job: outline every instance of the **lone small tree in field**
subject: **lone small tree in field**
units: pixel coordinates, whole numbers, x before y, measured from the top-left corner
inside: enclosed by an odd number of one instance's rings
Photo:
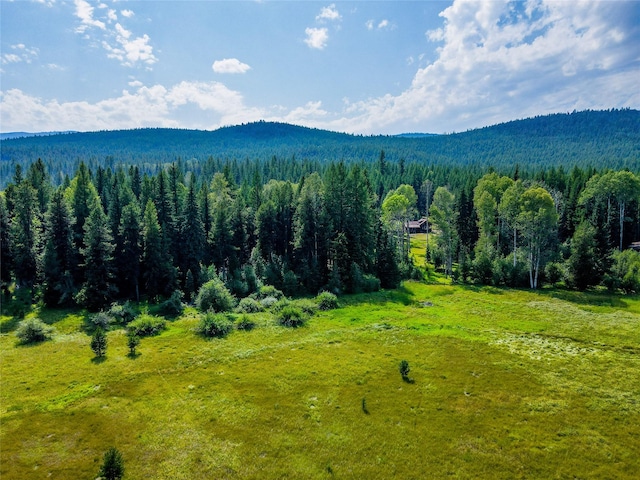
[[[139,345],[140,341],[140,337],[134,334],[129,334],[127,340],[127,345],[130,351],[129,354],[132,358],[136,356],[136,347]]]
[[[93,351],[97,357],[102,357],[106,354],[107,344],[107,338],[105,333],[102,328],[98,327],[95,331],[92,337],[90,346]]]
[[[123,478],[124,474],[124,461],[122,455],[115,447],[111,447],[104,455],[104,460],[98,475],[103,480],[119,480]]]
[[[408,361],[404,360],[402,360],[399,365],[399,371],[404,381],[410,382],[408,375],[410,371],[410,367]]]

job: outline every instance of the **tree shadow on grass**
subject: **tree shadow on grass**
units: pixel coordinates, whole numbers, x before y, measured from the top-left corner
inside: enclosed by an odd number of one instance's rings
[[[107,357],[105,356],[101,356],[99,357],[94,357],[91,359],[91,363],[98,365],[103,363],[106,361]]]
[[[621,308],[628,308],[629,304],[622,295],[618,294],[600,291],[596,291],[584,292],[569,290],[549,289],[551,290],[541,290],[536,293],[580,305]]]
[[[135,360],[139,358],[142,354],[138,352],[130,352],[127,354],[127,358],[132,359],[130,360]]]

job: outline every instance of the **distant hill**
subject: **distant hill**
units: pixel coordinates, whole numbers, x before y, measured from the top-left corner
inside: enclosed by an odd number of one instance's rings
[[[78,133],[74,131],[65,131],[63,132],[39,132],[35,133],[27,132],[14,132],[0,133],[0,140],[5,140],[19,138],[23,138],[37,136],[48,136],[60,134]]]
[[[586,111],[542,116],[514,121],[460,133],[444,135],[406,134],[398,136],[370,136],[354,135],[273,122],[258,122],[206,131],[173,129],[144,129],[61,134],[4,139],[0,143],[0,189],[12,175],[15,163],[26,166],[40,157],[54,174],[72,174],[79,159],[98,165],[134,164],[146,166],[168,163],[180,158],[187,161],[203,162],[209,159],[267,161],[274,157],[321,163],[343,160],[347,162],[376,162],[384,149],[387,161],[396,162],[402,159],[407,163],[414,162],[430,165],[493,167],[500,169],[510,168],[517,164],[524,168],[535,169],[552,166],[570,168],[575,165],[640,171],[640,110],[623,109],[606,111]]]

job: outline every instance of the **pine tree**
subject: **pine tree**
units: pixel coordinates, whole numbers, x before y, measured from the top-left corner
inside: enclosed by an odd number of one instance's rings
[[[196,195],[194,182],[192,181],[189,187],[182,214],[180,244],[179,250],[181,254],[181,258],[180,267],[181,271],[186,273],[187,271],[196,272],[200,270],[200,262],[203,256],[206,241],[203,222],[200,216]],[[195,285],[196,289],[200,285]]]
[[[120,292],[127,296],[135,295],[135,299],[139,301],[139,292],[140,268],[142,253],[142,229],[140,219],[140,209],[135,201],[125,206],[123,210],[119,227],[119,235],[120,243],[117,250],[115,260],[116,266],[118,273],[118,282]]]
[[[11,226],[11,250],[13,257],[13,266],[17,284],[23,287],[33,287],[36,280],[37,272],[38,254],[40,223],[38,213],[37,191],[26,181],[21,181],[16,190],[15,204]]]
[[[9,214],[6,207],[5,198],[0,194],[0,287],[4,295],[8,298],[9,292],[9,286],[11,282],[12,259],[13,257],[11,249],[10,236],[10,221]]]
[[[104,331],[101,327],[98,327],[93,334],[91,340],[90,346],[93,351],[97,357],[102,357],[106,354],[107,344],[107,337]]]
[[[176,273],[172,263],[172,259],[164,243],[164,236],[160,225],[158,219],[156,208],[153,202],[148,200],[145,210],[143,224],[143,245],[142,272],[145,290],[148,296],[153,297],[160,295],[169,295],[175,288],[175,281]]]
[[[71,211],[64,198],[62,189],[58,189],[53,194],[46,217],[46,231],[45,249],[43,265],[43,297],[45,304],[51,306],[71,303],[75,288],[73,278],[73,271],[78,259],[74,253]]]
[[[74,248],[77,255],[85,247],[84,240],[85,234],[84,225],[91,212],[91,206],[96,202],[99,197],[95,188],[91,181],[89,171],[84,162],[81,162],[69,188],[71,200],[72,213],[74,218],[73,226],[73,232]],[[83,280],[84,274],[84,270],[81,263],[78,263],[74,269],[74,281],[79,285]]]
[[[84,244],[86,245],[81,251],[84,263],[85,279],[82,288],[78,294],[78,301],[92,311],[96,311],[109,305],[118,291],[114,283],[114,272],[113,253],[114,249],[113,238],[108,223],[108,219],[98,199],[96,199],[84,227],[85,231]]]

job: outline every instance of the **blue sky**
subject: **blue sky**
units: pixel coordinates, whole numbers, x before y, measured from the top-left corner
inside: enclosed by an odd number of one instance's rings
[[[576,110],[631,107],[640,109],[640,1],[548,1],[544,0],[471,2],[385,1],[326,2],[304,1],[178,1],[0,0],[1,62],[0,131],[98,130],[147,127],[170,127],[208,129],[265,119],[359,134],[461,131],[524,117]]]

